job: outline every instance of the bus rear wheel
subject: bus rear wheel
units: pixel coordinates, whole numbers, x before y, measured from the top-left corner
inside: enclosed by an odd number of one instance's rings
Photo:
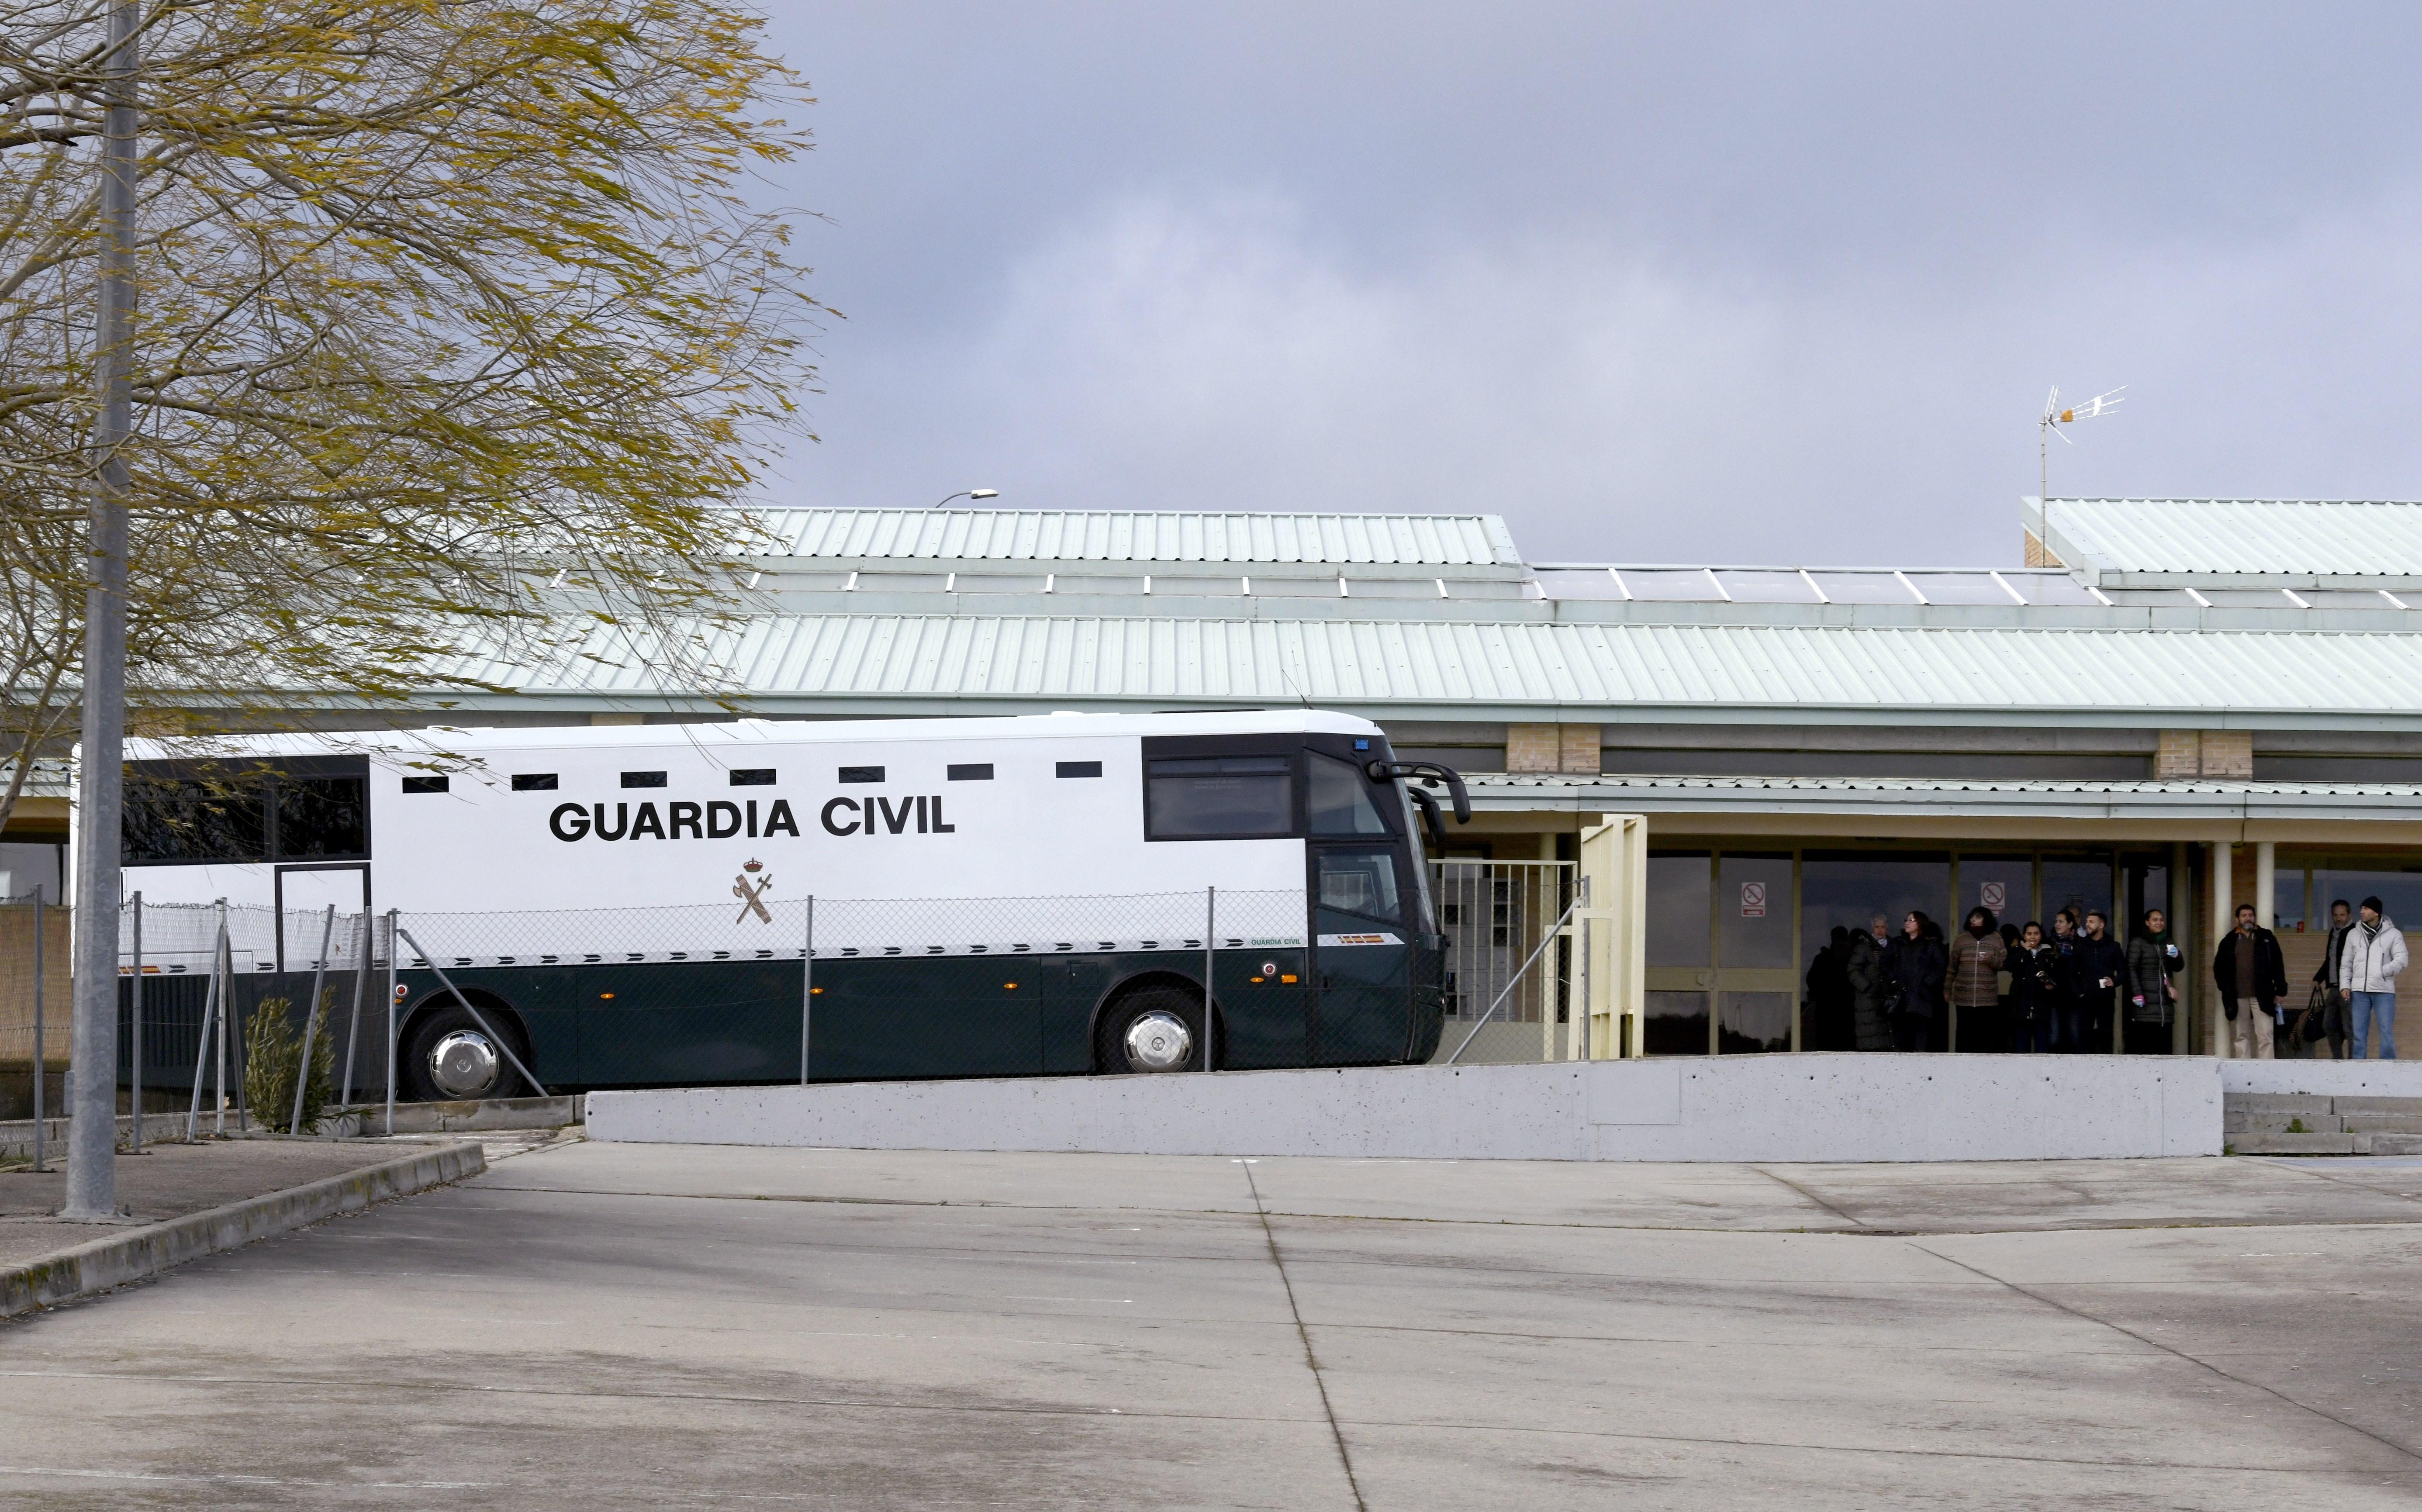
[[[1202,1069],[1203,1007],[1200,995],[1172,985],[1146,987],[1123,999],[1103,1014],[1097,1030],[1096,1064],[1109,1074],[1154,1074]]]
[[[493,1033],[460,1004],[450,1004],[420,1016],[406,1037],[399,1057],[399,1079],[403,1095],[410,1101],[468,1101],[521,1095],[521,1079],[497,1044],[495,1034],[511,1034],[516,1027],[494,1008],[483,1011]],[[527,1063],[527,1047],[517,1036],[510,1049]]]

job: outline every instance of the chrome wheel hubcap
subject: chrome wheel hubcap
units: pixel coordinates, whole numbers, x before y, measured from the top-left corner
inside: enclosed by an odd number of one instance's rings
[[[450,1096],[464,1098],[480,1096],[494,1088],[497,1081],[500,1058],[491,1039],[475,1030],[460,1029],[444,1033],[431,1049],[429,1060],[432,1084]]]
[[[1168,1012],[1156,1010],[1138,1016],[1127,1028],[1124,1042],[1129,1067],[1138,1072],[1165,1072],[1179,1069],[1188,1061],[1193,1044],[1189,1027],[1181,1019]]]

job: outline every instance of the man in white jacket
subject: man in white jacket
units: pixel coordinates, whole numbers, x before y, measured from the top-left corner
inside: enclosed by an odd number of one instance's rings
[[[2347,931],[2341,950],[2339,985],[2349,996],[2352,1059],[2366,1059],[2369,1027],[2376,1022],[2382,1059],[2396,1059],[2394,1029],[2396,978],[2409,964],[2408,949],[2400,930],[2384,915],[2381,898],[2369,895],[2361,902],[2358,922]]]

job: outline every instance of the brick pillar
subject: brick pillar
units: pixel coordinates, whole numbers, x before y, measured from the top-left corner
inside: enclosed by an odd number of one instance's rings
[[[2206,778],[2250,780],[2253,775],[2253,761],[2250,731],[2204,731],[2201,742],[2201,775]]]
[[[1561,769],[1560,725],[1514,723],[1507,726],[1506,770],[1510,773],[1555,773]]]
[[[2201,732],[2194,731],[2163,730],[2159,732],[2155,762],[2154,779],[2162,781],[2193,780],[2199,776],[2201,769]]]
[[[2156,780],[2190,780],[2197,779],[2250,780],[2254,774],[2251,732],[2217,730],[2199,731],[2163,730],[2158,732],[2154,777]]]
[[[1559,770],[1565,774],[1596,776],[1600,770],[1600,727],[1595,724],[1565,724],[1559,726]]]

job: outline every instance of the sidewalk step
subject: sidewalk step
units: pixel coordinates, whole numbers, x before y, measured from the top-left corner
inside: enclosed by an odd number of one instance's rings
[[[2229,1152],[2238,1155],[2355,1155],[2357,1136],[2345,1133],[2318,1133],[2299,1134],[2257,1132],[2227,1137]]]
[[[2422,1117],[2422,1097],[2373,1095],[2341,1095],[2332,1098],[2333,1110],[2341,1113],[2400,1113]]]
[[[2295,1094],[2255,1094],[2232,1093],[2224,1095],[2224,1111],[2268,1116],[2275,1114],[2283,1120],[2291,1116],[2304,1115],[2308,1123],[2315,1113],[2326,1115],[2334,1111],[2334,1098],[2325,1095]]]
[[[2275,1113],[2245,1114],[2231,1110],[2224,1111],[2224,1132],[2232,1137],[2241,1134],[2338,1133],[2348,1131],[2348,1122],[2338,1114],[2326,1111],[2309,1111],[2296,1115]]]
[[[2350,1132],[2383,1134],[2422,1134],[2422,1110],[2408,1112],[2380,1112],[2348,1111],[2333,1116]]]

